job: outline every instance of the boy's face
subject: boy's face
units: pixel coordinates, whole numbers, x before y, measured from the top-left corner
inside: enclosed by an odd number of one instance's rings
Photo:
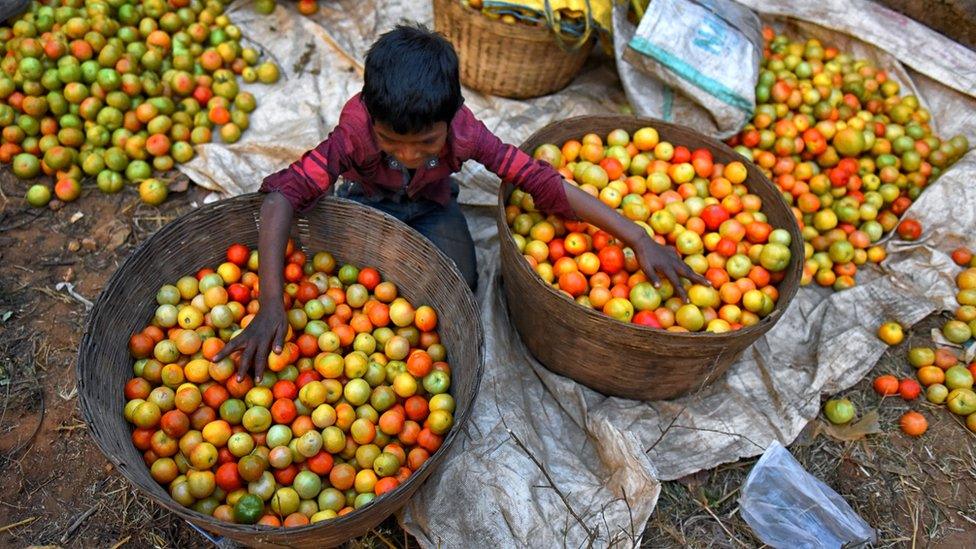
[[[413,134],[399,134],[382,122],[374,121],[373,130],[379,148],[385,153],[393,157],[408,169],[412,170],[420,168],[426,160],[437,157],[445,145],[448,133],[448,126],[446,122],[437,122],[427,129],[421,132]]]

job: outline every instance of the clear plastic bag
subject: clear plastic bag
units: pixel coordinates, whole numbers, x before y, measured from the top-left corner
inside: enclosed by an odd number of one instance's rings
[[[773,547],[793,549],[855,547],[876,541],[875,532],[850,506],[843,498],[823,482],[807,472],[785,447],[778,442],[773,442],[754,466],[744,484],[739,502],[743,517],[761,541]]]

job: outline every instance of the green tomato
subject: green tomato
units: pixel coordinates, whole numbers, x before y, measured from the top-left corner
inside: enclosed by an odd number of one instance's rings
[[[841,425],[849,422],[855,417],[855,408],[852,402],[845,397],[840,399],[831,399],[826,402],[824,406],[824,414],[830,422],[836,425]]]

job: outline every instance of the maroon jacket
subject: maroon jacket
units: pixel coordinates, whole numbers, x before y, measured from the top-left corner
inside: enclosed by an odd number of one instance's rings
[[[379,149],[372,131],[372,121],[359,94],[347,101],[342,111],[338,124],[328,138],[288,167],[265,178],[261,188],[263,192],[280,191],[297,211],[306,210],[335,183],[339,176],[360,183],[366,193],[371,196],[379,190],[396,192],[402,189],[408,176],[402,166]],[[505,182],[515,184],[531,194],[538,209],[572,219],[577,218],[566,198],[561,175],[548,164],[535,160],[514,146],[503,143],[466,107],[462,106],[451,122],[447,143],[437,159],[431,159],[416,172],[404,189],[409,199],[426,198],[446,206],[450,199],[450,176],[459,171],[466,160],[475,160],[497,175]]]

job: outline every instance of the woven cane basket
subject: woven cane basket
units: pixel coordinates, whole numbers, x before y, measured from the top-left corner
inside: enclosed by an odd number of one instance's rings
[[[454,46],[459,56],[461,81],[465,86],[490,95],[521,99],[551,94],[567,86],[579,72],[593,47],[595,40],[590,37],[576,47],[563,47],[550,29],[544,26],[537,27],[520,24],[509,24],[488,17],[475,10],[463,6],[456,0],[433,0],[435,30],[445,36]]]
[[[77,371],[81,408],[93,438],[109,460],[140,491],[161,506],[200,527],[252,547],[331,547],[367,532],[404,505],[445,456],[468,419],[482,375],[484,338],[475,301],[455,265],[425,238],[385,213],[339,198],[323,198],[315,208],[295,221],[292,234],[306,252],[331,251],[338,261],[377,267],[385,278],[396,283],[402,295],[415,304],[430,304],[440,316],[439,332],[453,370],[450,391],[456,402],[455,424],[439,450],[397,489],[376,499],[373,503],[348,515],[300,528],[271,528],[225,523],[179,505],[151,477],[140,453],[130,441],[131,429],[123,417],[123,386],[132,375],[132,362],[127,349],[128,338],[152,317],[155,293],[161,285],[216,262],[235,241],[256,248],[261,194],[249,194],[201,207],[163,227],[127,258],[102,291],[90,315],[79,353]]]
[[[518,250],[506,221],[504,207],[513,188],[504,186],[500,189],[497,222],[499,231],[505,294],[513,323],[530,352],[546,367],[607,395],[643,400],[673,399],[713,382],[720,377],[745,349],[771,328],[782,316],[798,289],[802,268],[803,242],[797,222],[779,192],[751,162],[743,162],[749,170],[745,185],[763,200],[763,210],[774,227],[787,229],[792,237],[791,250],[792,258],[785,277],[778,286],[779,298],[774,311],[755,325],[726,333],[675,333],[617,321],[597,311],[580,306],[545,283],[531,268]],[[540,144],[551,143],[560,146],[566,140],[579,138],[589,132],[605,135],[618,127],[632,133],[641,127],[652,126],[659,132],[660,139],[691,148],[706,147],[712,151],[716,163],[725,163],[743,159],[725,144],[697,133],[690,129],[656,120],[622,116],[582,116],[554,123],[533,134],[520,147],[530,154]]]

